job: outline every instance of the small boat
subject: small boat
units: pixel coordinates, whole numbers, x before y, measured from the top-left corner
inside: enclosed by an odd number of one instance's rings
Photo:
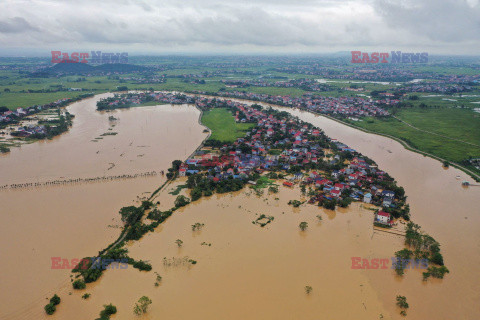
[[[462,184],[462,186],[468,186],[471,184],[467,181],[463,181]]]

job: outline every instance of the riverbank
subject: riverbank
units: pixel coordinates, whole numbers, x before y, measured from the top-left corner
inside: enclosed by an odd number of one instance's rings
[[[454,160],[441,157],[437,155],[420,150],[411,145],[411,142],[405,140],[399,137],[381,132],[377,130],[370,130],[364,127],[361,127],[358,123],[356,124],[352,121],[346,121],[341,119],[337,117],[334,117],[325,113],[320,113],[314,110],[310,110],[302,109],[302,110],[314,113],[332,119],[348,126],[350,126],[362,131],[376,134],[385,136],[395,140],[403,144],[408,150],[419,153],[425,156],[427,156],[442,162],[443,163],[448,163],[453,166],[461,170],[466,173],[477,182],[480,181],[480,175],[476,172],[475,172]],[[189,93],[195,95],[206,96],[214,98],[219,98],[227,100],[249,101],[249,103],[254,103],[272,106],[282,107],[287,108],[291,108],[288,106],[264,102],[260,100],[250,100],[241,98],[237,98],[228,96],[216,95],[203,94]],[[443,144],[445,142],[441,139],[440,141],[427,143],[433,145]],[[463,155],[468,155],[465,151]]]
[[[104,183],[71,183],[57,187],[28,188],[2,191],[0,195],[3,222],[0,228],[0,239],[4,246],[0,251],[0,269],[10,276],[0,279],[2,307],[0,313],[1,319],[41,319],[46,316],[44,310],[44,297],[66,290],[61,296],[63,300],[71,289],[69,278],[71,269],[51,269],[51,257],[60,257],[71,260],[94,254],[117,239],[122,224],[118,212],[121,207],[140,204],[141,200],[151,196],[150,192],[167,180],[160,175],[139,178],[140,173],[166,170],[173,160],[188,157],[198,146],[207,134],[203,133],[204,127],[198,124],[199,112],[194,107],[186,105],[137,108],[106,113],[95,112],[97,96],[68,106],[76,113],[76,119],[70,131],[49,141],[26,145],[0,158],[0,180],[5,184],[32,183],[69,179],[88,179],[92,177],[106,177],[127,174],[138,177],[134,179],[117,179]],[[92,139],[108,131],[112,126],[109,115],[116,117],[114,130],[118,135],[108,136],[96,143],[91,143]],[[116,163],[115,167],[109,171],[110,163]],[[32,264],[36,266],[34,274],[31,269]]]
[[[398,141],[356,129],[350,126],[343,126],[340,122],[301,110],[282,107],[275,107],[279,110],[288,112],[323,129],[327,135],[345,143],[365,155],[375,160],[379,166],[391,174],[405,190],[414,221],[423,226],[424,230],[442,244],[444,255],[451,273],[442,281],[433,281],[433,285],[423,286],[414,283],[414,278],[408,277],[394,285],[385,286],[389,282],[384,274],[370,278],[379,292],[405,290],[406,295],[419,303],[417,311],[409,310],[409,318],[428,318],[432,316],[431,311],[439,307],[432,301],[439,301],[449,308],[438,311],[437,318],[443,319],[447,313],[452,317],[463,315],[467,318],[479,316],[478,311],[473,308],[476,292],[480,292],[480,287],[470,281],[473,274],[480,276],[479,272],[473,266],[480,262],[475,246],[480,245],[480,237],[476,231],[480,226],[480,219],[476,213],[480,204],[480,196],[478,188],[463,188],[460,183],[463,180],[470,180],[467,174],[455,168],[444,168],[434,159],[410,152]],[[460,292],[466,294],[466,300],[459,305],[452,305],[451,301],[455,300],[451,293]],[[421,302],[426,296],[430,297],[432,304]],[[241,102],[259,103],[259,102],[224,98]],[[461,230],[462,236],[458,238],[456,230]],[[383,301],[387,306],[389,301],[381,295]]]
[[[457,182],[458,169],[440,169],[435,161],[407,151],[395,141],[355,130],[328,119],[297,110],[289,110],[295,115],[324,129],[326,134],[345,143],[373,159],[405,187],[415,220],[440,242],[451,272],[444,280],[422,283],[420,271],[409,270],[403,279],[394,278],[392,270],[359,271],[350,269],[352,256],[387,258],[403,246],[402,238],[371,233],[372,221],[371,211],[351,209],[331,211],[312,206],[293,208],[287,204],[288,200],[301,198],[298,188],[292,189],[281,187],[278,195],[268,194],[259,197],[250,192],[210,196],[177,211],[166,223],[137,242],[127,244],[131,257],[150,261],[154,269],[148,274],[132,269],[106,271],[99,283],[90,285],[87,291],[71,293],[70,282],[58,290],[63,300],[55,316],[59,319],[73,319],[94,318],[103,305],[111,302],[120,308],[117,317],[129,318],[133,304],[143,294],[153,299],[149,316],[212,318],[220,316],[231,318],[274,319],[300,315],[306,319],[315,318],[321,313],[333,318],[349,318],[353,315],[360,319],[401,319],[393,302],[397,294],[406,295],[410,304],[409,319],[443,319],[461,317],[469,319],[479,316],[475,301],[479,285],[471,281],[472,277],[478,277],[476,248],[480,243],[478,235],[479,220],[475,210],[480,204],[478,194],[472,189],[462,189]],[[31,224],[46,226],[62,224],[70,233],[60,234],[69,240],[82,239],[81,234],[74,233],[59,221],[51,220],[43,213]],[[196,266],[172,268],[164,265],[163,258],[182,258],[187,256],[198,261]],[[64,208],[53,208],[54,212],[68,213],[69,221],[73,209],[78,218],[86,219],[82,210],[77,211],[73,196],[66,195]],[[43,318],[43,299],[27,313],[12,313],[12,318]],[[168,187],[153,201],[160,201],[162,211],[171,208],[175,198],[167,193]],[[273,215],[276,219],[264,229],[251,223],[261,214]],[[128,195],[120,195],[109,214],[118,219],[118,203],[127,204]],[[20,210],[14,206],[25,197],[32,201],[30,194],[23,194],[5,209],[15,214]],[[100,201],[112,198],[108,193],[96,192],[87,195]],[[154,287],[155,277],[153,271],[157,271],[164,277],[159,287]],[[191,225],[198,222],[206,224],[200,232],[192,232]],[[304,234],[298,228],[300,221],[308,221],[309,227]],[[88,215],[106,211],[92,204]],[[42,202],[33,201],[33,208],[20,208],[37,212]],[[99,248],[96,244],[77,258],[89,255]],[[308,285],[312,286],[313,294],[307,297],[303,289]],[[85,292],[93,293],[88,302],[79,298]],[[50,198],[43,193],[37,196],[48,204]],[[180,249],[175,243],[176,238],[185,242]],[[22,278],[16,278],[16,286],[22,286]],[[464,299],[457,302],[458,292],[462,292]],[[77,251],[70,246],[66,256]],[[458,237],[456,231],[461,230],[465,238]],[[323,218],[320,223],[316,217],[319,213]],[[118,189],[109,189],[114,195]],[[21,237],[15,236],[21,244]]]
[[[263,115],[259,112],[256,112],[255,115],[260,117],[261,118],[257,119],[259,123],[263,121],[262,118]],[[241,106],[237,106],[246,114],[251,114],[251,110],[243,109],[241,109]],[[168,210],[172,207],[165,207],[164,202],[165,201],[161,201],[163,210]],[[370,212],[368,212],[368,216],[370,216],[370,225],[372,222],[372,213]],[[144,237],[148,237],[150,234],[151,233],[147,233]],[[178,214],[178,212],[177,214],[178,209],[173,216],[175,216]],[[390,256],[394,251],[396,250],[392,250],[390,253]],[[193,205],[191,203],[187,208]],[[151,200],[155,201],[156,199],[154,198]],[[311,206],[312,208],[316,208],[315,206]],[[392,271],[393,270],[390,270],[390,274]],[[275,199],[280,199],[279,197]],[[299,125],[303,125],[301,124],[296,124]],[[273,117],[271,120],[273,121]],[[294,130],[293,127],[292,130]],[[176,207],[178,207],[177,204]],[[298,193],[298,188],[297,191]],[[207,196],[206,194],[204,195]],[[291,131],[290,133],[292,133]],[[295,133],[294,131],[293,133]],[[204,191],[206,192],[206,190]],[[284,198],[283,200],[285,200]],[[156,208],[155,210],[157,210]],[[340,208],[339,210],[341,210]],[[398,247],[397,249],[399,249]],[[346,271],[345,269],[344,271]],[[190,182],[190,179],[189,180]],[[288,206],[288,203],[287,204]],[[393,301],[393,298],[392,299]]]
[[[418,149],[414,147],[408,142],[398,137],[394,136],[374,130],[370,130],[350,122],[339,119],[326,115],[321,115],[328,117],[345,125],[350,126],[359,130],[366,132],[384,136],[390,138],[399,142],[408,150],[430,157],[439,161],[443,164],[443,163],[447,163],[452,166],[456,168],[461,170],[466,173],[477,182],[480,182],[480,175],[477,173],[463,166],[458,163],[452,161],[432,154]]]
[[[476,292],[480,292],[480,286],[471,282],[472,277],[480,276],[479,270],[474,267],[480,260],[476,249],[480,242],[480,237],[477,231],[480,226],[480,218],[476,213],[480,204],[480,190],[473,188],[463,188],[460,183],[463,180],[470,180],[467,174],[455,168],[443,169],[437,160],[407,151],[402,144],[392,139],[358,130],[348,126],[341,125],[338,121],[304,111],[285,108],[277,109],[287,111],[303,120],[323,128],[328,135],[346,143],[363,154],[375,160],[379,166],[391,174],[405,190],[413,219],[429,234],[442,244],[442,251],[451,273],[442,280],[436,280],[429,284],[415,283],[419,278],[408,276],[391,284],[385,274],[372,273],[369,279],[379,294],[384,304],[388,306],[389,299],[381,293],[391,291],[401,293],[407,297],[411,306],[407,313],[410,319],[434,318],[443,319],[463,317],[474,318],[480,316],[474,307],[477,296]],[[459,302],[455,297],[458,292],[462,293],[465,299]],[[384,252],[382,247],[378,252]]]
[[[75,115],[69,113],[66,108],[73,103],[78,102],[93,97],[92,93],[80,95],[76,97],[61,99],[51,103],[39,106],[38,105],[27,108],[19,108],[15,111],[10,111],[3,114],[4,122],[3,120],[0,129],[4,130],[0,139],[0,153],[6,153],[10,152],[9,147],[18,147],[24,144],[31,143],[56,137],[68,131],[72,124],[73,119]],[[10,131],[10,138],[5,137],[7,133],[6,128]],[[51,117],[56,114],[56,117]]]

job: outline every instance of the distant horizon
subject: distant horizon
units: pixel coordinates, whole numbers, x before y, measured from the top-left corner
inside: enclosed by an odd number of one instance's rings
[[[125,50],[104,50],[96,49],[98,50],[107,53],[127,52],[129,58],[136,57],[217,57],[266,57],[270,56],[275,57],[345,57],[347,58],[351,56],[351,51],[319,52],[305,52],[301,53],[291,52],[244,52],[240,53],[226,52],[165,52],[161,53],[149,52],[144,53],[136,52],[131,53]],[[4,54],[0,49],[0,58],[51,58],[51,51],[44,53],[32,53]],[[429,57],[457,57],[480,58],[480,53],[476,54],[446,53],[432,53],[428,51],[422,51],[423,52],[427,52]],[[421,51],[414,51],[396,49],[388,50],[382,49],[382,51],[378,50],[359,50],[367,53],[380,52],[401,51],[407,53],[416,53]],[[65,50],[61,52],[66,52],[70,53],[75,52],[89,52],[93,50]],[[355,51],[356,49],[351,50]]]

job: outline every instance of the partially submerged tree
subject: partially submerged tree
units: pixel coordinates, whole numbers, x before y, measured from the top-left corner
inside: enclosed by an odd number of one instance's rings
[[[61,300],[59,296],[56,294],[50,299],[50,303],[55,304],[53,305],[57,305],[60,304]]]
[[[404,296],[397,295],[396,299],[397,303],[396,301],[397,306],[401,308],[402,309],[408,309],[409,307],[409,305],[406,300],[406,297]]]
[[[198,231],[202,229],[204,225],[205,224],[201,223],[198,222],[192,225],[192,231]]]
[[[299,225],[299,229],[300,227],[301,231],[305,231],[308,227],[308,223],[306,222],[301,222]]]
[[[47,304],[44,308],[45,310],[45,311],[48,315],[52,315],[56,310],[56,306],[52,303]]]
[[[103,309],[100,313],[100,318],[96,319],[97,320],[103,320],[110,319],[110,316],[117,313],[117,307],[112,304],[108,304],[110,305],[104,305],[104,311]]]
[[[149,305],[152,304],[152,300],[146,296],[142,296],[135,305],[134,308],[134,314],[139,315],[145,314],[147,311]]]
[[[314,289],[310,286],[305,286],[305,291],[307,295],[311,293],[313,290]]]
[[[174,204],[177,208],[182,207],[186,205],[190,202],[188,198],[182,195],[179,195],[176,199]]]

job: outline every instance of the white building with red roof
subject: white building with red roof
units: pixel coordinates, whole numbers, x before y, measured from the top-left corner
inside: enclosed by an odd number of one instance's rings
[[[391,219],[391,215],[388,213],[382,210],[376,214],[376,219],[378,222],[387,224],[390,223]]]

